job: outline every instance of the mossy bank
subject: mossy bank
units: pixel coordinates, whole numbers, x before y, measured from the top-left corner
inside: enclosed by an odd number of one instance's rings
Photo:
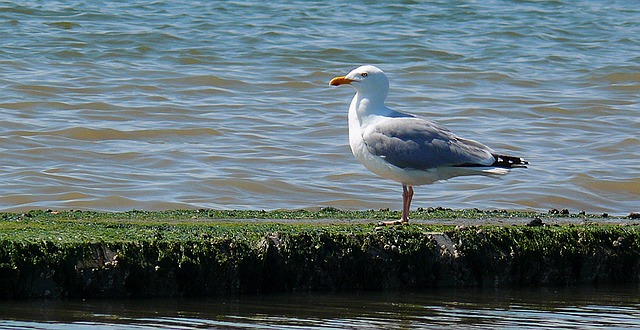
[[[115,297],[208,296],[225,294],[291,291],[407,289],[443,286],[462,287],[556,285],[628,282],[640,282],[640,227],[637,219],[581,215],[539,214],[498,211],[427,209],[414,213],[411,225],[380,227],[375,224],[378,220],[398,218],[397,212],[383,211],[348,212],[331,209],[289,211],[224,211],[202,210],[155,212],[136,211],[120,213],[34,211],[26,213],[0,213],[0,297]]]

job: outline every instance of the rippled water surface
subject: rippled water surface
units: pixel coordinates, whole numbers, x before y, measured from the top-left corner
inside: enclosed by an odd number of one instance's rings
[[[375,177],[355,161],[348,148],[346,114],[353,89],[328,87],[328,80],[366,62],[380,66],[391,78],[390,107],[436,120],[462,136],[480,141],[496,150],[526,157],[532,166],[500,178],[464,177],[417,188],[413,207],[506,208],[544,211],[551,208],[627,214],[640,206],[640,9],[635,1],[439,1],[392,4],[296,1],[279,2],[157,1],[70,1],[0,2],[0,209],[16,211],[37,208],[110,210],[191,208],[266,209],[329,206],[349,209],[400,208],[400,184]]]
[[[94,329],[98,328],[179,329],[202,328],[233,329],[439,329],[446,327],[473,329],[550,329],[636,328],[640,326],[640,293],[637,286],[607,287],[505,289],[442,289],[423,292],[416,292],[295,294],[248,296],[208,299],[64,301],[0,301],[0,328],[23,329]]]

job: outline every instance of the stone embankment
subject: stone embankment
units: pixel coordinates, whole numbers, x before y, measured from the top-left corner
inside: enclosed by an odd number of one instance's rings
[[[63,215],[50,211],[30,215],[5,214],[0,220],[0,298],[32,297],[121,297],[210,296],[240,293],[353,290],[415,289],[435,287],[465,287],[526,286],[640,282],[640,228],[631,217],[605,222],[570,219],[558,222],[555,218],[517,217],[484,218],[474,222],[472,218],[416,221],[413,225],[381,227],[370,221],[342,219],[307,220],[221,220],[197,217],[156,220],[151,216],[142,219],[123,214],[106,216],[99,214]]]

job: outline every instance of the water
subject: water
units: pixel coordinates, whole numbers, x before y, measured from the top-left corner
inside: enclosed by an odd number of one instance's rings
[[[330,293],[318,294],[288,294],[257,296],[244,296],[210,299],[134,300],[112,300],[24,301],[0,302],[0,328],[23,329],[43,328],[48,329],[121,328],[156,329],[160,328],[181,329],[193,328],[260,329],[409,329],[427,328],[438,329],[444,327],[479,329],[513,328],[524,329],[557,328],[569,329],[602,328],[637,328],[640,324],[640,292],[637,286],[619,286],[615,287],[581,287],[521,289],[441,289],[422,292],[387,292],[383,293],[363,292],[355,294]]]
[[[327,206],[347,209],[400,208],[400,184],[375,177],[355,161],[348,148],[346,116],[352,88],[330,88],[327,81],[365,63],[378,65],[391,76],[389,106],[438,121],[462,136],[481,141],[494,149],[525,157],[533,165],[500,178],[464,177],[417,188],[413,207],[502,208],[544,211],[554,207],[626,215],[640,206],[640,118],[640,10],[635,1],[437,1],[394,4],[294,1],[279,2],[141,1],[68,1],[0,2],[0,210],[17,211],[38,208],[120,211],[135,209],[156,210],[180,208],[267,209]]]

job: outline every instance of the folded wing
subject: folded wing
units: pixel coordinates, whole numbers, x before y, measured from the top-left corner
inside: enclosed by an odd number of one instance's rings
[[[382,158],[389,163],[401,168],[424,169],[449,166],[490,166],[496,162],[493,149],[475,141],[460,138],[445,128],[433,122],[413,117],[405,118],[389,118],[377,124],[368,127],[363,133],[363,137],[369,152]]]

